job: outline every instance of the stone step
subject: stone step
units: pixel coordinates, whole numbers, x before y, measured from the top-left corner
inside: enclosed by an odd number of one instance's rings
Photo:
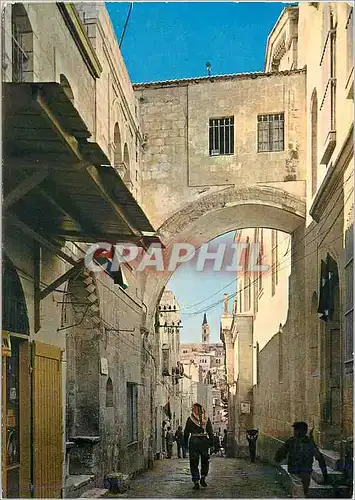
[[[327,484],[324,485],[316,483],[311,477],[311,479],[309,491],[309,497],[312,498],[334,498],[334,490],[332,486]]]
[[[340,457],[340,453],[334,450],[320,449],[320,450],[324,457],[326,462],[327,467],[329,467],[335,471],[339,470],[341,464]]]
[[[339,484],[341,483],[343,479],[343,475],[341,471],[337,471],[332,468],[328,466],[327,467],[328,476],[332,484]],[[323,481],[323,475],[321,469],[318,464],[318,462],[313,463],[312,477],[316,483],[321,484]]]
[[[302,485],[296,484],[291,476],[288,472],[287,465],[281,465],[279,468],[279,475],[281,483],[289,494],[294,498],[304,497],[304,494]],[[317,483],[311,478],[309,493],[309,498],[334,498],[334,491],[332,485],[323,485]]]
[[[65,483],[65,498],[78,498],[88,490],[92,489],[94,482],[94,475],[83,475],[79,474],[77,475],[71,475],[67,476]]]
[[[108,491],[108,489],[98,488],[94,488],[87,491],[80,496],[80,498],[100,498],[104,496]]]

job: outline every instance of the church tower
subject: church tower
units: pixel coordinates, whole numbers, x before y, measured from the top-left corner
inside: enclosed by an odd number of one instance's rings
[[[202,343],[205,344],[209,344],[210,342],[210,328],[208,324],[207,319],[206,312],[204,315],[202,326]]]

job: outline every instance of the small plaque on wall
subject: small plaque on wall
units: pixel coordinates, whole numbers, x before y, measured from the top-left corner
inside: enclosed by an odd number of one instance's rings
[[[101,358],[101,374],[104,375],[108,375],[108,363],[107,358]]]
[[[241,402],[241,413],[244,414],[250,414],[250,402]]]

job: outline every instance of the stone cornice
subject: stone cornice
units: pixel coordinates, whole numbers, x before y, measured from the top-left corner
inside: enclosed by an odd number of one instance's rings
[[[91,74],[95,78],[99,78],[102,71],[102,67],[89,38],[88,37],[75,8],[74,4],[68,3],[57,2],[57,6],[68,28],[71,33],[76,44]]]
[[[338,184],[342,181],[341,177],[350,161],[354,151],[353,136],[353,124],[352,124],[341,149],[333,164],[328,169],[320,187],[317,192],[309,212],[312,218],[318,223],[324,210],[324,208],[330,199],[336,189]]]
[[[306,70],[304,68],[300,69],[280,71],[281,72],[257,72],[243,73],[220,75],[172,80],[150,82],[134,83],[132,88],[136,91],[147,89],[156,88],[180,86],[185,86],[192,84],[204,83],[208,82],[212,83],[220,81],[241,80],[275,77],[292,76],[300,74],[305,74]]]

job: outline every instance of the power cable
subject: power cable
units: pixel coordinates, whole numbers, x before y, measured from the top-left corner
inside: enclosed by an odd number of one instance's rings
[[[194,307],[202,303],[216,295],[230,286],[230,285],[238,280],[238,277],[237,277],[226,285],[213,294],[206,297],[202,300],[194,304],[187,306],[181,308],[180,310],[183,311]],[[332,211],[340,198],[343,192],[344,185],[353,177],[353,173],[351,173],[341,186],[335,191],[335,194],[338,190],[342,191],[338,197],[333,204],[333,205],[328,214],[329,215]],[[293,247],[290,245],[291,241],[290,234],[288,234],[282,241],[275,245],[273,249],[277,248],[286,241],[287,238],[289,238],[288,248],[283,256],[284,257],[290,252]],[[316,230],[315,226],[308,229],[302,238],[297,241],[295,246],[297,246],[307,237],[309,233]],[[309,244],[316,240],[322,233],[317,233],[316,237],[307,244]],[[320,228],[321,229],[324,227],[325,221]],[[350,194],[354,191],[352,190]],[[336,218],[339,216],[337,214]],[[270,257],[270,254],[267,255]]]
[[[330,227],[326,231],[322,232],[317,232],[316,236],[306,244],[306,247],[316,240],[325,233],[328,233],[334,225],[339,216],[343,210],[343,206],[342,206]],[[313,227],[313,228],[306,232],[306,233],[301,239],[297,241],[294,247],[291,246],[285,253],[283,257],[285,257],[290,252],[292,248],[299,246],[302,241],[306,238],[311,231],[315,231],[317,229]],[[204,302],[229,286],[234,282],[238,281],[238,277],[223,287],[217,292],[204,299],[194,305],[198,305]],[[329,215],[332,211],[340,197],[342,193],[340,195],[335,202],[332,207],[328,214]],[[344,204],[348,201],[354,190],[353,188],[349,194]],[[288,236],[279,244],[275,246],[276,248],[287,239]],[[192,307],[189,306],[185,308],[181,308],[181,311],[188,309]],[[353,175],[351,173],[345,182],[347,182]],[[278,267],[286,260],[282,259],[278,265]],[[186,315],[190,314],[195,315],[195,313],[186,313],[182,312],[182,314]],[[216,303],[222,303],[225,299],[221,299]],[[274,270],[274,266],[271,266],[269,272]],[[321,227],[322,229],[325,225],[325,221]],[[293,253],[297,254],[297,250]],[[228,298],[235,296],[233,295]],[[342,185],[341,189],[344,187]],[[240,290],[241,292],[244,288]],[[250,283],[253,284],[254,282]]]
[[[121,48],[128,24],[131,14],[133,6],[133,2],[131,2],[130,5],[126,19],[123,30],[119,44],[119,48],[121,49]]]
[[[224,299],[222,299],[212,304],[207,308],[196,311],[192,313],[182,313],[182,315],[187,316],[194,316],[208,311],[218,306],[218,305],[223,303]],[[244,287],[233,294],[229,297],[231,298],[235,297],[238,293],[243,291],[247,289],[247,288],[255,283],[259,280],[259,276],[249,284]],[[292,265],[293,265],[303,260],[309,256],[310,255],[318,251],[318,247],[316,249],[303,256],[299,259],[293,262]],[[328,243],[332,243],[342,238],[343,238],[343,234],[335,238]],[[280,270],[285,269],[289,266],[287,265],[281,268],[277,268]],[[267,274],[269,273],[264,273]]]

